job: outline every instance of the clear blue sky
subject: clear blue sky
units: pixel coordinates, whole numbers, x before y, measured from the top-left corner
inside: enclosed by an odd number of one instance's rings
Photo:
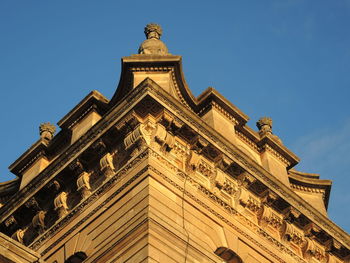
[[[350,233],[350,193],[349,189],[350,179],[349,165],[350,161],[350,6],[350,0],[322,1],[291,0],[221,1],[85,1],[0,0],[0,85],[1,91],[0,118],[1,124],[0,135],[2,139],[0,173],[0,182],[14,178],[6,168],[39,138],[38,127],[40,123],[49,121],[55,124],[91,90],[98,90],[110,99],[119,80],[121,57],[137,53],[138,46],[144,40],[143,29],[147,23],[154,22],[162,25],[164,33],[162,40],[166,43],[171,54],[183,55],[183,66],[186,79],[192,92],[198,96],[207,86],[213,86],[251,118],[249,125],[255,128],[255,121],[262,116],[271,116],[274,121],[274,131],[286,145],[302,159],[296,169],[306,172],[321,173],[321,178],[333,180],[329,210],[330,218]]]

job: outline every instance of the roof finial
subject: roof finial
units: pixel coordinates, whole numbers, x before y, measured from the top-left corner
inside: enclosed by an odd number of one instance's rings
[[[168,50],[166,46],[160,39],[160,38],[162,34],[162,29],[160,25],[152,23],[148,24],[147,24],[144,30],[147,39],[140,45],[138,53],[140,54],[168,55]]]
[[[160,37],[162,34],[162,29],[160,25],[152,23],[148,24],[147,24],[144,30],[144,32],[146,36],[147,39],[155,38],[156,39],[160,39]]]
[[[281,139],[276,135],[275,136],[272,132],[272,126],[273,122],[271,118],[269,117],[261,117],[256,124],[259,130],[259,133],[260,137],[269,136],[275,139],[278,143],[283,144]]]

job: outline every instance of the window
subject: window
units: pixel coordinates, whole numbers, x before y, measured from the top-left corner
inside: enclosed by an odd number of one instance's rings
[[[78,252],[76,253],[68,258],[69,259],[65,260],[65,263],[80,263],[84,261],[87,257],[87,255],[83,252]]]
[[[225,261],[223,262],[230,263],[243,263],[243,262],[239,256],[234,252],[230,249],[223,247],[218,247],[214,253],[220,257]]]

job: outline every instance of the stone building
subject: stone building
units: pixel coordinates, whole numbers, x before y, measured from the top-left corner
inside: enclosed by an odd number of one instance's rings
[[[49,123],[40,124],[40,138],[9,167],[18,179],[0,184],[0,262],[28,262],[67,263],[90,262],[197,262],[259,263],[274,262],[313,262],[332,263],[349,262],[350,236],[327,217],[327,208],[331,185],[330,180],[321,180],[318,175],[300,172],[293,169],[299,160],[272,131],[272,119],[263,116],[257,123],[259,133],[247,126],[248,117],[213,88],[209,88],[196,98],[191,93],[184,79],[180,56],[170,55],[166,46],[160,39],[162,32],[158,25],[150,24],[145,27],[146,40],[139,47],[139,54],[122,58],[122,70],[119,86],[110,101],[97,91],[93,91],[58,122],[60,130],[55,136],[55,127]]]

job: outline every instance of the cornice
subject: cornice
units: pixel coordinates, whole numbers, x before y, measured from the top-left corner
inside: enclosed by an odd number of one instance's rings
[[[298,196],[289,188],[281,182],[277,181],[273,175],[272,175],[252,159],[230,142],[226,140],[223,136],[219,134],[196,115],[188,110],[182,105],[163,90],[160,88],[157,89],[150,85],[152,92],[155,96],[153,96],[154,99],[163,101],[163,106],[172,112],[186,123],[191,126],[206,139],[222,151],[248,171],[269,188],[277,193],[282,198],[296,208],[308,218],[323,228],[325,232],[334,237],[346,248],[350,250],[350,236],[339,227]]]
[[[9,170],[14,174],[19,177],[21,177],[24,170],[25,170],[33,164],[40,156],[45,156],[49,141],[43,138],[41,138],[36,142],[25,152],[13,163],[9,166]]]
[[[188,109],[150,79],[146,79],[139,86],[132,90],[122,102],[110,109],[101,120],[72,145],[67,149],[66,153],[62,155],[52,162],[52,164],[29,183],[26,187],[16,194],[6,207],[6,209],[1,209],[1,221],[5,220],[7,215],[11,215],[15,208],[21,205],[38,191],[43,186],[54,178],[58,172],[69,165],[82,151],[86,149],[100,138],[105,133],[117,123],[138,102],[147,96],[151,97],[169,111],[173,113],[180,122],[184,123],[200,134],[204,139],[216,147],[230,159],[237,163],[269,188],[319,226],[330,235],[334,237],[344,246],[349,249],[350,239],[346,233],[299,197],[290,189],[278,181],[258,164],[248,156],[247,156],[209,126],[199,117],[193,112]]]

